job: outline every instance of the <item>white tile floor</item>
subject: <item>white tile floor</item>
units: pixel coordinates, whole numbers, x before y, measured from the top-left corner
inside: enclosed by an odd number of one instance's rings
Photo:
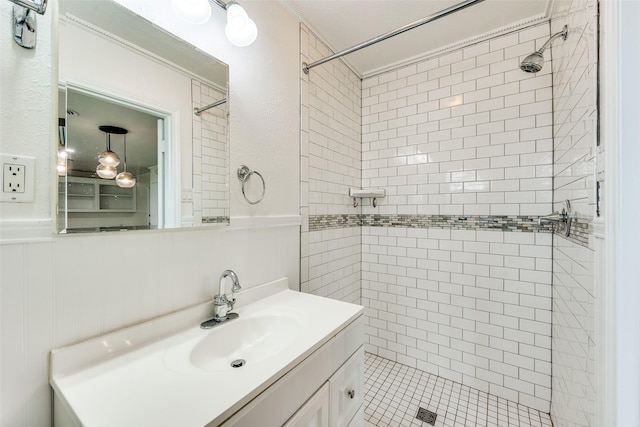
[[[415,418],[419,406],[438,414],[434,427],[552,427],[549,415],[527,407],[431,374],[367,353],[365,359],[365,427],[377,426],[390,427],[410,426],[425,427],[430,425]]]

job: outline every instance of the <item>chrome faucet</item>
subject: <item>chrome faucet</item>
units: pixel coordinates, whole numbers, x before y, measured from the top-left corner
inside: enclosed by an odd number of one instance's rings
[[[213,299],[214,305],[214,317],[200,325],[203,329],[207,329],[227,320],[230,320],[238,317],[238,313],[230,313],[234,306],[236,299],[235,294],[239,292],[241,288],[237,274],[231,270],[226,270],[220,275],[219,292]],[[225,293],[225,285],[227,276],[232,279],[232,295],[230,301]]]

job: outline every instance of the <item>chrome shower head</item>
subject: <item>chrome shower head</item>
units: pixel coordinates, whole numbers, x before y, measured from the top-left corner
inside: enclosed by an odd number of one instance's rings
[[[544,64],[544,59],[542,54],[539,50],[527,56],[521,63],[519,68],[528,73],[535,73],[541,70]]]
[[[529,55],[521,62],[520,67],[523,71],[530,73],[535,73],[541,70],[544,64],[544,59],[543,55],[544,50],[548,47],[555,38],[561,37],[566,40],[568,33],[568,28],[566,24],[562,31],[555,34],[550,37],[543,45],[539,50]]]

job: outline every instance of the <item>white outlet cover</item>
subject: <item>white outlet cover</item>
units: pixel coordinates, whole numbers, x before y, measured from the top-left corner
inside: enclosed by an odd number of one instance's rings
[[[35,158],[31,157],[15,155],[5,154],[0,153],[0,174],[2,174],[2,186],[0,186],[0,202],[7,202],[22,203],[34,201],[35,177]],[[9,168],[5,165],[10,165],[24,168],[19,172],[24,174],[24,186],[21,192],[9,191],[5,191],[9,186],[4,184],[12,177],[8,176]]]

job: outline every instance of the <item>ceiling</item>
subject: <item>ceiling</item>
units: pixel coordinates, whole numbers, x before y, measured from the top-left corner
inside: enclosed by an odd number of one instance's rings
[[[430,55],[454,46],[480,40],[548,19],[549,0],[485,0],[404,33],[343,57],[353,70],[363,78]],[[280,0],[293,10],[335,53],[445,9],[461,2],[461,0]]]

